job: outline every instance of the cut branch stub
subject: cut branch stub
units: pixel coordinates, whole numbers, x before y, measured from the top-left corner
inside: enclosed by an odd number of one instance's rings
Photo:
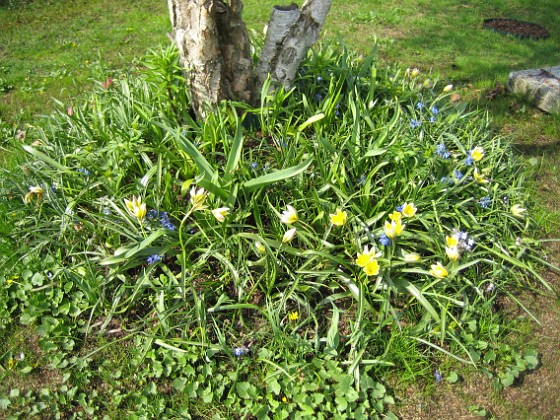
[[[308,50],[317,40],[331,6],[331,0],[307,0],[303,5],[301,11],[297,10],[297,5],[293,4],[287,7],[275,6],[271,15],[267,32],[267,36],[257,71],[257,77],[260,82],[264,81],[269,74],[273,80],[282,84],[287,88],[291,86],[295,78],[298,69]]]

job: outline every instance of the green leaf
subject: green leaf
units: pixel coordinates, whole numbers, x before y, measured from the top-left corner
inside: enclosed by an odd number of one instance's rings
[[[451,371],[447,377],[446,376],[446,381],[450,383],[456,383],[459,379],[459,377],[456,371]]]
[[[318,121],[322,120],[325,116],[325,114],[323,113],[319,113],[309,118],[303,123],[298,127],[298,131],[302,131],[310,125]]]
[[[258,397],[258,393],[256,387],[248,382],[240,382],[236,383],[236,389],[239,396],[244,399],[257,399]]]
[[[224,174],[224,180],[227,182],[232,179],[234,174],[237,169],[241,156],[243,145],[243,138],[242,127],[240,123],[238,123],[236,133],[232,143],[225,169]]]
[[[273,183],[281,181],[295,176],[306,170],[310,166],[313,161],[313,158],[311,158],[306,161],[298,165],[291,167],[272,173],[268,174],[252,179],[248,181],[243,184],[243,188],[248,192],[250,192],[260,188],[262,188]]]
[[[426,310],[432,317],[432,318],[438,322],[440,322],[440,318],[439,315],[433,307],[423,295],[419,289],[407,280],[400,278],[392,280],[397,287],[404,289],[410,293]]]

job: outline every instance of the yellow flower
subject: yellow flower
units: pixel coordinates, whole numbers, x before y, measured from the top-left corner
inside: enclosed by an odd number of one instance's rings
[[[342,226],[346,223],[347,219],[347,213],[337,208],[337,210],[335,214],[329,214],[329,217],[332,224],[336,226]]]
[[[142,198],[139,196],[133,196],[131,200],[125,199],[124,201],[126,206],[128,210],[132,215],[136,217],[139,222],[142,222],[147,213],[146,204],[142,202]]]
[[[446,85],[443,89],[443,92],[446,93],[450,92],[453,88],[453,85],[451,84]]]
[[[458,261],[458,260],[460,256],[459,251],[457,246],[454,246],[450,247],[445,247],[446,253],[450,261],[454,262]]]
[[[483,148],[479,146],[476,147],[470,151],[470,156],[474,162],[478,162],[479,161],[484,157],[484,153],[485,153]]]
[[[481,184],[488,183],[488,181],[482,173],[479,173],[477,168],[475,168],[473,172],[473,178],[474,178],[476,182]]]
[[[446,236],[446,243],[448,247],[457,247],[459,242],[457,237],[455,236]]]
[[[294,322],[298,320],[299,316],[299,315],[298,311],[293,311],[288,314],[288,320]]]
[[[43,188],[39,186],[31,186],[29,187],[29,191],[24,197],[24,201],[26,204],[31,202],[34,197],[38,198],[37,199],[37,200],[41,200],[43,196],[44,192]]]
[[[448,272],[446,268],[439,262],[436,263],[431,265],[431,269],[429,272],[431,275],[437,278],[442,279],[448,276]]]
[[[211,212],[214,216],[219,222],[223,222],[228,214],[230,209],[227,207],[220,207],[222,208],[217,208],[211,211]]]
[[[384,227],[384,231],[387,237],[391,239],[393,239],[400,235],[404,229],[405,225],[402,224],[401,221],[391,221],[393,222],[386,221]]]
[[[190,201],[192,205],[192,209],[195,211],[203,210],[207,208],[205,201],[207,197],[207,192],[201,187],[197,189],[196,186],[193,186],[190,191]]]
[[[416,77],[420,74],[420,70],[417,68],[413,68],[411,72],[411,77]]]
[[[357,265],[363,268],[367,265],[366,264],[371,260],[382,254],[380,254],[376,253],[376,251],[375,247],[370,250],[369,249],[367,245],[364,248],[362,253],[357,253],[357,257],[355,261]]]
[[[400,222],[402,218],[402,213],[398,211],[393,211],[389,216],[390,219],[395,222]]]
[[[293,224],[299,220],[298,216],[297,211],[295,208],[290,205],[287,205],[287,210],[284,211],[281,216],[281,222],[288,225]]]
[[[364,272],[369,276],[373,276],[379,274],[380,268],[379,264],[377,260],[378,259],[371,258],[366,264],[363,268]]]
[[[412,263],[419,262],[421,259],[421,255],[415,252],[411,252],[413,253],[408,253],[403,255],[404,261],[408,263]]]
[[[255,247],[258,253],[263,254],[266,252],[266,249],[262,243],[258,241],[255,242]]]
[[[416,214],[417,210],[413,203],[404,203],[402,207],[402,208],[401,212],[403,216],[408,218],[413,216]]]
[[[296,234],[296,228],[292,228],[285,232],[285,233],[283,236],[282,243],[288,243],[292,241]]]
[[[518,204],[516,204],[512,206],[510,210],[515,217],[521,217],[521,219],[524,215],[523,213],[527,210]]]

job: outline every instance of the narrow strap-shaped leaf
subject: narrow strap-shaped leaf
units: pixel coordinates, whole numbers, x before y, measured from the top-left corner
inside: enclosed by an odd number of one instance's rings
[[[306,161],[298,165],[291,167],[272,173],[268,174],[252,179],[248,181],[243,184],[244,189],[248,192],[261,188],[279,181],[281,181],[295,176],[306,170],[311,164],[313,162],[313,158],[311,158]]]

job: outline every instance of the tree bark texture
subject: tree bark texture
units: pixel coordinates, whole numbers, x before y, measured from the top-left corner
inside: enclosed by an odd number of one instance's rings
[[[289,88],[294,81],[299,64],[304,58],[310,46],[316,42],[331,5],[331,0],[306,0],[300,11],[294,2],[289,6],[274,6],[268,27],[267,35],[259,64],[253,69],[249,37],[241,15],[243,6],[241,0],[167,0],[173,29],[173,37],[178,47],[181,59],[181,64],[184,68],[192,106],[198,116],[205,118],[212,106],[225,99],[233,99],[255,104],[264,81],[270,75],[271,79]]]
[[[178,48],[190,92],[191,104],[198,115],[204,118],[208,111],[208,105],[214,105],[225,99],[235,99],[243,101],[250,101],[254,84],[249,38],[244,23],[241,18],[242,4],[240,0],[230,0],[226,3],[213,0],[168,0],[170,16],[174,31],[174,39]]]

